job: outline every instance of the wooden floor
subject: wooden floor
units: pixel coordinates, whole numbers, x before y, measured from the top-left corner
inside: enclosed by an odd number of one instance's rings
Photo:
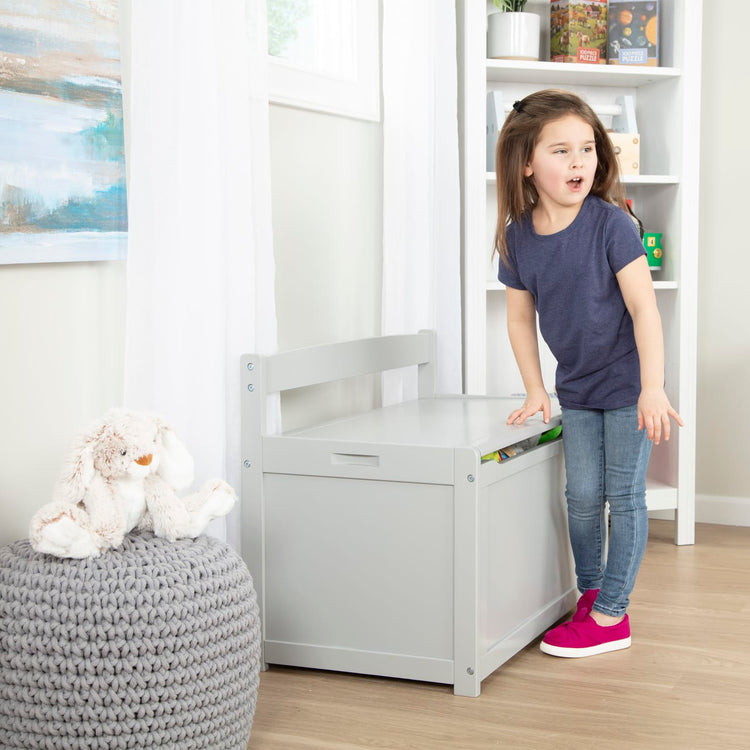
[[[748,750],[750,740],[750,528],[698,525],[695,546],[676,547],[672,542],[672,522],[652,521],[649,544],[630,606],[633,645],[629,650],[583,659],[558,659],[542,654],[534,642],[484,681],[480,698],[455,697],[450,686],[277,667],[263,673],[249,750],[371,750],[375,748],[399,750],[477,750],[486,748],[571,750],[587,748],[669,750]]]

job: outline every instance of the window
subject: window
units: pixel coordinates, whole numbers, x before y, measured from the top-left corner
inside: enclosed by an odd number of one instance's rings
[[[379,3],[375,0],[267,0],[269,69],[269,97],[273,102],[376,121],[380,119]]]

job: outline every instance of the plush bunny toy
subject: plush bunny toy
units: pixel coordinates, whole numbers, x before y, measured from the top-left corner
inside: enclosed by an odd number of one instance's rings
[[[181,498],[176,493],[188,487],[193,482],[193,460],[173,430],[158,417],[147,413],[113,409],[78,440],[57,483],[52,501],[37,511],[30,523],[30,543],[35,550],[60,557],[81,558],[99,555],[103,550],[120,545],[125,535],[134,528],[153,530],[156,535],[169,539],[192,538],[201,534],[210,521],[229,512],[236,500],[235,492],[225,481],[209,480],[199,491]]]

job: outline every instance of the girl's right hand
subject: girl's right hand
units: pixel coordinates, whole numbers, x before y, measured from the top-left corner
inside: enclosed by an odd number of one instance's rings
[[[507,420],[507,424],[514,424],[521,425],[528,418],[539,412],[542,412],[544,424],[549,423],[551,410],[550,398],[547,392],[542,386],[538,388],[532,389],[528,392],[524,403],[522,407],[513,411],[509,416]]]

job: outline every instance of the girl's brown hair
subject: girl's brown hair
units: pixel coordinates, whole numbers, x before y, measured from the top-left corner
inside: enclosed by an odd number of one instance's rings
[[[619,167],[611,141],[602,123],[589,105],[575,94],[566,91],[550,89],[536,92],[515,103],[499,134],[496,149],[497,200],[498,218],[494,244],[494,249],[505,264],[510,264],[506,236],[506,226],[511,221],[520,221],[537,204],[538,196],[532,177],[524,177],[524,171],[531,159],[544,125],[570,114],[578,116],[592,127],[594,133],[597,163],[591,194],[617,205],[628,211],[624,190],[619,178]]]

